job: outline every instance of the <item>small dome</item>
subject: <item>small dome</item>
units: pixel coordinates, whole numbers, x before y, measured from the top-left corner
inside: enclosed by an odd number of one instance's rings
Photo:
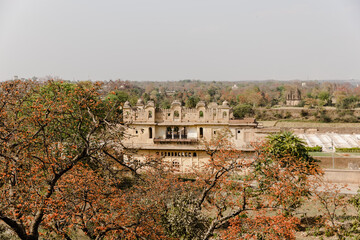
[[[199,101],[196,106],[196,108],[201,107],[205,107],[205,102],[203,101]]]
[[[217,108],[218,106],[219,105],[215,102],[211,102],[210,104],[209,102],[208,108]]]
[[[228,101],[224,100],[226,101],[223,101],[222,105],[224,106],[228,106]]]
[[[156,106],[155,105],[154,101],[151,100],[147,102],[146,106],[152,107]]]
[[[172,106],[176,105],[180,105],[181,107],[181,102],[178,100],[174,100],[171,105]]]
[[[142,98],[138,99],[137,104],[138,105],[143,105],[144,104],[142,99],[140,99]]]

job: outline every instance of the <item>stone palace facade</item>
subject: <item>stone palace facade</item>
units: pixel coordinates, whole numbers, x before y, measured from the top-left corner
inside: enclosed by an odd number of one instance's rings
[[[216,103],[211,103],[207,105],[201,101],[197,104],[195,108],[184,108],[179,101],[172,102],[170,109],[166,109],[156,108],[154,102],[150,101],[145,105],[140,98],[135,106],[130,106],[129,102],[126,102],[123,107],[124,123],[129,126],[123,143],[126,148],[136,150],[132,157],[136,160],[143,161],[145,157],[151,155],[160,156],[170,163],[176,168],[183,172],[191,171],[192,168],[201,166],[202,161],[209,159],[209,157],[204,150],[204,141],[208,141],[221,133],[221,131],[226,131],[230,132],[230,140],[236,148],[245,152],[252,152],[253,150],[251,143],[263,138],[265,135],[257,130],[258,124],[254,118],[233,119],[232,109],[229,106],[226,100],[220,106]]]

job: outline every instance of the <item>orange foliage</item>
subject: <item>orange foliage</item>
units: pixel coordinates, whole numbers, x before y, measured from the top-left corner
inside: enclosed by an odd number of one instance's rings
[[[50,82],[42,86],[29,81],[12,81],[1,84],[0,93],[0,219],[13,229],[21,239],[38,239],[41,231],[45,238],[61,238],[70,239],[73,234],[81,231],[91,239],[178,239],[198,230],[196,238],[209,239],[216,233],[223,239],[247,239],[262,236],[268,239],[293,238],[294,228],[298,222],[297,218],[291,215],[291,211],[299,205],[299,200],[307,195],[309,188],[309,175],[320,173],[315,165],[311,168],[298,159],[287,156],[277,160],[261,148],[255,161],[245,157],[228,142],[226,136],[219,133],[219,137],[204,145],[209,156],[209,161],[189,174],[174,173],[161,159],[151,158],[140,164],[132,160],[124,161],[121,146],[122,130],[127,126],[119,126],[120,113],[113,104],[101,100],[98,92],[101,86]],[[184,199],[180,208],[176,204],[178,199]],[[261,165],[261,172],[256,168],[256,164]]]

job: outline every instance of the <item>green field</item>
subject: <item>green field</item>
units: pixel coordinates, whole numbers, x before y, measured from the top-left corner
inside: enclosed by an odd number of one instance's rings
[[[291,120],[279,120],[277,121],[257,121],[260,123],[265,127],[278,127],[299,128],[316,128],[320,127],[329,128],[360,128],[360,123],[321,123],[317,121],[311,121]]]

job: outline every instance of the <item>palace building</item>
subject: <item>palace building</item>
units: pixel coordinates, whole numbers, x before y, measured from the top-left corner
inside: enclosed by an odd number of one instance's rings
[[[170,109],[166,109],[156,108],[154,102],[150,101],[145,105],[140,98],[135,106],[130,106],[129,102],[126,102],[123,107],[124,123],[129,126],[126,136],[129,136],[122,142],[127,149],[137,150],[133,158],[139,161],[143,161],[145,157],[151,155],[160,156],[177,168],[183,172],[191,171],[192,168],[201,166],[201,162],[210,157],[205,153],[204,141],[208,141],[224,131],[230,132],[230,140],[236,148],[245,152],[252,152],[253,150],[251,143],[258,139],[263,139],[264,134],[257,131],[258,124],[254,118],[234,119],[231,108],[225,100],[220,106],[216,103],[211,103],[207,105],[202,101],[197,104],[195,108],[184,108],[179,101],[172,102]]]

